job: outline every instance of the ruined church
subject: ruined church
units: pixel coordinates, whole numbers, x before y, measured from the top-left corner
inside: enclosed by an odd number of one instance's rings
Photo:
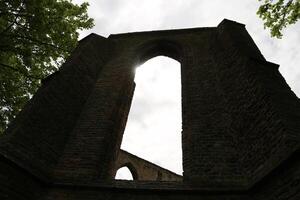
[[[225,19],[216,27],[210,27],[115,34],[106,38],[95,34],[90,35],[80,41],[77,47],[60,69],[42,81],[42,86],[10,125],[5,134],[0,137],[0,200],[112,200],[116,199],[155,200],[300,200],[300,101],[287,84],[278,70],[279,65],[267,61],[261,53],[246,30],[245,25]],[[183,177],[120,149],[122,139],[135,88],[133,68],[160,54],[174,59],[181,63],[182,111],[182,129]],[[133,174],[133,181],[115,180],[116,170],[126,165]]]

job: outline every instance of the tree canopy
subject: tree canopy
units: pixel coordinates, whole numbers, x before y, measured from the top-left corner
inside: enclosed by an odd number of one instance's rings
[[[88,3],[84,3],[80,5],[73,4],[71,0],[1,0],[0,3],[0,134],[4,131],[8,124],[15,116],[38,88],[42,79],[57,70],[61,64],[75,47],[78,40],[78,30],[87,29],[93,27],[93,20],[87,14]]]
[[[264,22],[264,24],[265,28],[269,28],[271,33],[271,36],[274,37],[281,38],[282,36],[282,30],[287,26],[296,23],[300,18],[300,0],[276,0],[278,1],[270,0],[260,0],[258,1],[263,1],[263,3],[259,8],[257,12],[259,16]]]

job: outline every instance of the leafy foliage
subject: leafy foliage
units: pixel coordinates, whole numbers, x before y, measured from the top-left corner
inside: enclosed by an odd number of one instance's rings
[[[2,133],[8,124],[21,109],[40,85],[40,80],[44,78],[51,73],[57,70],[60,65],[75,47],[78,39],[78,30],[90,28],[93,26],[93,20],[87,16],[87,11],[88,3],[84,3],[80,5],[73,4],[71,0],[1,0],[0,3],[0,133]]]
[[[278,1],[270,0],[258,0],[260,1],[264,1],[264,2],[259,8],[257,12],[260,18],[264,19],[264,24],[265,28],[270,28],[272,38],[273,37],[281,38],[282,37],[282,33],[281,31],[288,25],[296,23],[298,19],[299,21],[300,15],[300,0],[287,0],[289,1],[281,0],[276,0]]]

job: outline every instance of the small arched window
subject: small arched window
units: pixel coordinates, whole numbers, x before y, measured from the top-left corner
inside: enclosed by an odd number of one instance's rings
[[[131,172],[128,167],[124,166],[124,167],[119,168],[116,173],[115,179],[118,180],[134,180],[133,177],[132,173]]]

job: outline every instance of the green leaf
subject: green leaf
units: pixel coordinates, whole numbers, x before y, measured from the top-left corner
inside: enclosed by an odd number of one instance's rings
[[[281,0],[276,1],[270,0],[265,0],[263,4],[258,8],[257,14],[264,22],[264,27],[270,29],[271,36],[274,37],[281,38],[282,36],[282,30],[287,27],[287,26],[295,23],[299,20],[300,16],[300,0],[291,0],[287,1]]]

